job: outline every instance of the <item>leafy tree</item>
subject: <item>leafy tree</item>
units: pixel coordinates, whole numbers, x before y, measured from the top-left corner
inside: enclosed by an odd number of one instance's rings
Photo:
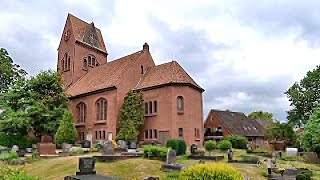
[[[8,91],[12,85],[13,85],[21,78],[25,78],[23,77],[27,74],[25,70],[21,69],[19,65],[13,63],[13,61],[6,50],[4,48],[0,48],[0,94]]]
[[[291,103],[292,109],[287,112],[288,114],[288,122],[292,125],[298,125],[300,126],[306,124],[312,112],[312,109],[320,105],[320,66],[317,66],[314,70],[307,72],[307,74],[299,83],[297,82],[292,85],[285,93],[289,99]]]
[[[273,114],[269,112],[265,112],[261,110],[257,111],[255,111],[251,112],[248,116],[250,118],[255,118],[253,119],[259,118],[269,120],[273,120]]]
[[[124,98],[124,102],[120,110],[120,130],[117,136],[117,139],[120,139],[128,141],[133,140],[137,140],[137,138],[139,131],[138,131],[141,125],[143,124],[144,120],[144,109],[143,98],[142,94],[139,94],[130,90],[129,91]]]
[[[55,136],[55,140],[56,144],[60,145],[63,143],[65,143],[74,144],[76,140],[77,136],[77,131],[72,119],[72,113],[67,110],[66,109],[63,115],[63,119],[61,121],[58,129]]]
[[[223,139],[230,141],[232,143],[232,147],[234,148],[241,149],[246,149],[247,147],[248,141],[246,137],[239,135],[230,135],[225,138]]]
[[[284,141],[286,145],[291,145],[295,144],[296,139],[296,135],[291,125],[287,123],[281,123],[278,121],[277,121],[270,124],[269,125],[265,132],[265,135],[268,140],[278,140],[276,141],[282,140]]]
[[[222,140],[219,144],[220,145],[218,145],[221,150],[226,150],[232,148],[232,143],[230,141],[226,140]]]
[[[212,150],[216,148],[217,146],[216,141],[210,140],[208,141],[206,141],[204,145],[205,149],[210,152],[210,156],[211,156]]]
[[[303,148],[306,150],[310,151],[314,151],[320,154],[320,130],[319,132],[320,126],[320,107],[313,109],[313,112],[304,128],[304,129],[300,135],[299,139],[302,147]]]
[[[54,71],[49,70],[47,71],[43,71],[27,80],[19,80],[17,84],[7,92],[3,94],[0,98],[2,112],[0,114],[4,120],[0,122],[1,129],[5,132],[25,134],[30,131],[33,131],[37,136],[46,135],[54,135],[59,125],[59,123],[67,106],[68,99],[62,87],[62,82],[60,76]]]

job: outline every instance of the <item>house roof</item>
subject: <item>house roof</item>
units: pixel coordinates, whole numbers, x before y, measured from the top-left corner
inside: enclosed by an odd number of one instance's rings
[[[233,112],[228,110],[224,111],[220,110],[214,110],[214,109],[210,112],[215,114],[229,130],[232,134],[234,134],[246,136],[264,136],[264,129],[257,121],[253,119],[249,119],[244,113],[240,112]]]
[[[255,120],[257,122],[265,129],[268,127],[270,120],[259,118],[254,118],[256,119],[252,119],[250,120]]]
[[[188,74],[176,61],[172,61],[167,63],[166,63],[155,66],[147,69],[147,70],[140,82],[139,82],[135,88],[136,89],[143,89],[152,87],[156,87],[160,85],[170,84],[189,85],[201,91],[204,91]]]
[[[83,43],[90,45],[86,40],[86,36],[90,33],[90,34],[94,34],[94,36],[97,36],[98,43],[93,43],[92,46],[102,51],[107,53],[107,52],[103,39],[100,29],[94,27],[94,23],[93,22],[91,23],[90,24],[80,19],[69,13],[68,16],[69,19],[71,23],[73,33],[76,40]]]
[[[99,90],[113,87],[117,85],[121,80],[123,76],[123,73],[133,65],[139,58],[143,53],[145,51],[141,50],[131,54],[115,60],[109,62],[101,65],[89,70],[89,71],[74,84],[67,89],[67,94],[71,96],[76,96]]]

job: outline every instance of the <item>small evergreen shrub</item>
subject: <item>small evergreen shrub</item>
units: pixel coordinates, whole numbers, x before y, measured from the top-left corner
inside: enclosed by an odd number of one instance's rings
[[[243,180],[243,177],[241,172],[235,168],[229,165],[222,163],[207,163],[205,164],[199,164],[185,168],[180,174],[179,177],[180,180],[191,180],[196,179],[225,180]]]
[[[226,140],[222,140],[219,144],[219,148],[222,150],[226,150],[232,148],[232,145],[230,141]]]
[[[67,109],[64,113],[63,118],[61,121],[58,129],[55,136],[55,141],[58,146],[61,146],[63,142],[64,143],[74,144],[76,140],[77,136],[77,131],[75,127],[74,123],[72,119],[72,114]]]
[[[178,156],[179,155],[184,155],[186,152],[186,144],[184,140],[173,139],[169,139],[168,141],[167,139],[167,144],[165,145],[169,148],[171,148],[175,150]]]
[[[166,157],[167,151],[168,149],[165,147],[156,146],[150,145],[146,145],[148,146],[144,146],[143,153],[144,151],[144,157],[150,158],[151,157],[159,157],[161,158]]]
[[[230,135],[225,138],[223,139],[230,141],[232,145],[233,148],[242,149],[247,149],[247,147],[248,141],[246,137],[239,135]]]
[[[210,140],[208,141],[206,141],[204,145],[205,149],[210,152],[211,155],[211,151],[217,147],[216,141]]]
[[[179,155],[185,155],[186,153],[186,144],[184,140],[178,140],[179,146],[179,151],[176,153]]]

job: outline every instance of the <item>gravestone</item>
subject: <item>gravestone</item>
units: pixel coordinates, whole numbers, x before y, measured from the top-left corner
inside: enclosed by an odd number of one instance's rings
[[[114,150],[114,146],[112,142],[113,141],[106,141],[103,146],[102,153],[102,155],[112,155],[116,152]]]
[[[233,159],[233,154],[232,149],[228,149],[228,161],[232,161]]]
[[[197,148],[198,147],[194,144],[192,144],[190,148],[191,154],[194,154],[196,152]]]
[[[24,157],[26,153],[27,152],[23,149],[20,149],[18,152],[18,156],[20,157]]]
[[[17,145],[13,145],[11,151],[18,152],[19,151],[19,147]]]
[[[118,142],[119,148],[123,149],[127,149],[128,148],[127,145],[126,141],[122,140],[118,140]]]
[[[88,140],[84,140],[83,142],[82,140],[81,147],[84,148],[91,148],[91,142]]]
[[[298,154],[298,149],[296,148],[286,148],[286,155],[289,156],[297,156]]]
[[[271,159],[273,164],[276,164],[276,153],[274,152],[272,152]]]
[[[176,151],[173,149],[168,149],[166,159],[166,164],[176,164]]]
[[[130,143],[129,149],[137,149],[137,145],[136,142],[132,141]]]
[[[95,166],[96,159],[92,157],[83,157],[79,159],[79,168],[80,172],[76,172],[76,175],[83,175],[96,174],[96,171],[94,170]]]

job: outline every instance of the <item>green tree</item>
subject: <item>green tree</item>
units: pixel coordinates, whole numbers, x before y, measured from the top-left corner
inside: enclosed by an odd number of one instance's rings
[[[239,135],[230,135],[225,138],[223,139],[230,141],[232,143],[232,147],[234,148],[241,149],[247,149],[247,147],[248,141],[246,137]]]
[[[320,66],[317,66],[314,70],[307,72],[306,76],[298,83],[298,82],[294,83],[285,93],[289,99],[291,103],[292,109],[287,112],[288,114],[288,122],[292,125],[298,125],[300,126],[306,124],[312,112],[312,109],[320,105]]]
[[[273,114],[269,112],[264,112],[266,111],[258,110],[260,111],[255,111],[251,112],[248,116],[250,118],[255,118],[253,119],[259,118],[269,120],[273,120]]]
[[[77,131],[73,121],[72,114],[67,110],[66,109],[63,115],[63,119],[61,121],[58,129],[55,136],[55,140],[56,144],[60,145],[63,143],[65,143],[74,144],[76,140],[77,136]]]
[[[296,135],[291,125],[287,123],[281,123],[278,121],[277,121],[270,124],[269,125],[265,132],[265,137],[269,140],[275,140],[279,141],[282,140],[284,141],[286,145],[294,145],[296,141]]]
[[[3,93],[7,92],[13,84],[14,85],[20,78],[24,78],[26,74],[27,74],[25,70],[21,69],[19,65],[13,63],[13,61],[6,50],[7,49],[1,48],[0,49],[0,94]]]
[[[303,148],[308,151],[314,151],[320,154],[320,130],[319,132],[320,126],[320,107],[314,109],[312,115],[311,115],[309,120],[305,126],[304,129],[300,135],[299,139],[302,147]]]
[[[139,94],[130,90],[129,91],[124,98],[124,101],[120,110],[120,121],[119,126],[120,124],[120,130],[117,136],[117,139],[127,140],[128,141],[133,140],[137,140],[137,138],[139,131],[138,131],[141,125],[143,124],[144,120],[144,109],[143,98],[142,94]]]
[[[210,140],[208,141],[206,141],[204,145],[205,149],[209,152],[210,152],[210,156],[211,156],[212,150],[216,148],[217,146],[216,141]]]
[[[13,133],[25,133],[32,130],[37,136],[46,135],[54,135],[59,125],[59,123],[67,106],[68,98],[62,87],[62,81],[56,72],[49,70],[47,71],[43,71],[27,80],[19,80],[17,84],[7,92],[3,94],[0,98],[2,112],[0,113],[2,118],[5,119],[0,123],[1,131]]]

